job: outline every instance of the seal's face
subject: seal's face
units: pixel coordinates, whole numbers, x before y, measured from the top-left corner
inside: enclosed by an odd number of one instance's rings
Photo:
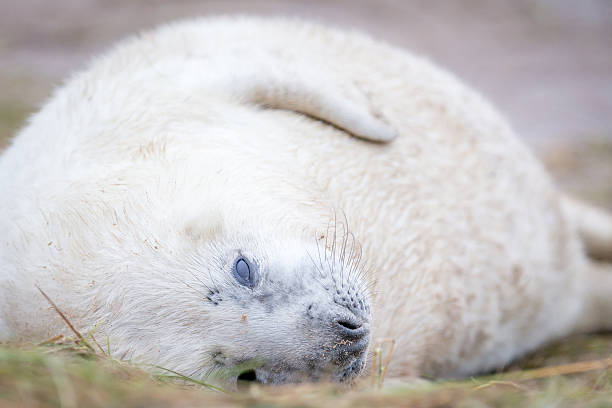
[[[214,317],[215,323],[209,337],[216,340],[209,350],[211,366],[209,373],[231,383],[237,380],[252,380],[270,384],[321,380],[346,381],[353,379],[363,370],[370,338],[370,308],[354,240],[348,237],[342,242],[327,249],[324,242],[316,245],[290,240],[274,243],[269,241],[262,245],[252,245],[262,239],[229,240],[233,244],[242,242],[239,248],[228,249],[227,243],[214,243],[217,253],[213,258],[219,260],[221,273],[210,274],[205,306],[207,314]]]

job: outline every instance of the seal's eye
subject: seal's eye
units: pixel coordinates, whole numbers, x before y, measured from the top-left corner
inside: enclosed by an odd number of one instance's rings
[[[258,276],[257,270],[257,266],[244,257],[241,256],[237,258],[234,264],[233,273],[234,277],[240,284],[251,288],[254,287],[257,282]]]

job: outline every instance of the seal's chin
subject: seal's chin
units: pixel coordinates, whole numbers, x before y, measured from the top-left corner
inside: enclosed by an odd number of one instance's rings
[[[362,373],[365,367],[366,363],[365,358],[364,357],[360,358],[356,358],[351,362],[350,362],[348,366],[340,372],[338,378],[333,379],[338,382],[348,382],[352,381]]]
[[[308,371],[285,369],[280,369],[277,367],[262,367],[243,371],[236,379],[236,385],[238,389],[243,389],[248,388],[251,384],[256,383],[271,385],[277,385],[293,383],[328,381],[342,383],[348,383],[355,379],[365,369],[365,356],[353,357],[346,361],[344,366],[340,367],[334,366],[333,368]]]

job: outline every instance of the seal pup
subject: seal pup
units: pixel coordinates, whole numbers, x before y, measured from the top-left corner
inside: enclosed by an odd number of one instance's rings
[[[114,356],[166,368],[197,378],[214,375],[230,383],[247,376],[271,384],[318,380],[350,381],[363,371],[371,338],[392,338],[397,343],[388,376],[455,377],[493,369],[553,339],[575,332],[612,327],[612,274],[608,265],[594,263],[586,253],[610,260],[612,221],[605,213],[565,198],[503,119],[488,103],[453,76],[423,59],[355,33],[348,33],[294,20],[246,18],[209,18],[172,24],[127,40],[70,79],[21,130],[0,159],[0,338],[40,340],[67,330],[36,287],[42,288],[78,328],[108,339]]]

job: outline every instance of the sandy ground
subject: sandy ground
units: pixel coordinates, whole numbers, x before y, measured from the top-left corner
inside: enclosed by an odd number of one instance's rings
[[[244,0],[208,1],[187,0],[173,1],[151,0],[0,0],[0,147],[29,111],[34,110],[67,75],[83,66],[89,59],[125,36],[170,20],[222,13],[300,16],[338,26],[365,31],[378,38],[426,56],[454,72],[493,101],[510,120],[519,135],[540,153],[564,188],[612,208],[612,53],[612,1],[608,0],[453,0],[321,0],[299,1]]]

